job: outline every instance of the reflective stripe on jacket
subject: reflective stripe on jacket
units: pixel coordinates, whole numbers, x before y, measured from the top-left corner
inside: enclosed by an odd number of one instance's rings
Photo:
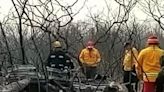
[[[124,71],[131,71],[133,69],[137,62],[136,62],[138,54],[138,50],[137,52],[136,48],[131,48],[133,49],[127,50],[125,51],[124,62],[123,60]]]
[[[152,72],[150,73],[144,73],[143,76],[143,80],[146,82],[154,82],[156,79],[158,75],[158,72],[154,73],[156,72]]]
[[[137,69],[138,75],[143,77],[144,81],[155,82],[155,80],[160,70],[160,57],[164,54],[164,50],[160,49],[158,46],[154,45],[151,45],[141,51],[139,54],[138,59]]]
[[[100,61],[100,55],[98,50],[94,48],[90,51],[86,48],[82,50],[79,57],[81,63],[85,64],[89,66],[97,66],[97,63],[101,62]]]

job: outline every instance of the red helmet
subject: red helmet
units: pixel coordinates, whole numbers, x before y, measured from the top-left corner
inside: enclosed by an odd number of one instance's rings
[[[150,44],[159,44],[159,40],[158,40],[157,36],[153,36],[155,35],[148,37],[147,43]]]
[[[94,42],[92,41],[88,41],[87,44],[87,46],[85,47],[90,48],[94,48]]]

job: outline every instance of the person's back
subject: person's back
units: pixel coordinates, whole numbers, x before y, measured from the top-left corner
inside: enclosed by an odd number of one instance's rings
[[[160,49],[159,46],[159,42],[156,36],[150,36],[147,41],[148,45],[148,47],[144,49],[139,53],[138,58],[137,71],[138,77],[141,78],[139,79],[144,81],[144,83],[143,92],[155,92],[155,86],[156,88],[155,81],[156,79],[160,70],[160,57],[163,55],[164,51],[164,50]]]
[[[157,46],[151,46],[147,47],[147,48],[142,50],[140,53],[139,58],[139,62],[141,58],[143,60],[142,63],[142,65],[145,67],[142,67],[145,73],[147,73],[148,76],[149,74],[149,72],[154,72],[158,73],[160,70],[160,64],[159,59],[160,61],[160,56],[162,55],[163,51],[164,50],[162,50]],[[148,81],[146,78],[144,79]],[[151,79],[148,80],[151,81]]]
[[[57,42],[54,42],[53,46],[54,48],[52,52],[50,54],[47,61],[48,61],[47,66],[54,68],[56,68],[62,70],[66,68],[71,69],[75,68],[74,67],[73,62],[72,62],[70,57],[67,55],[66,54],[63,50],[62,51],[61,45],[59,41],[55,41]]]
[[[69,69],[75,68],[73,66],[73,62],[72,64],[70,57],[69,57],[64,53],[66,52],[60,51],[54,51],[49,55],[48,62],[48,66],[51,67],[63,70],[65,68],[71,68]]]

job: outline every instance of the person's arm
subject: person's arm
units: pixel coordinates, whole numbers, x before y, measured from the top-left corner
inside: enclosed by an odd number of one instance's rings
[[[82,50],[79,56],[79,59],[81,63],[84,63],[84,58],[83,60],[84,56],[83,50]]]
[[[135,48],[134,47],[132,51],[134,52],[132,52],[133,58],[134,69],[136,70],[137,68],[137,64],[138,60],[137,62],[138,54],[138,50]]]
[[[122,65],[121,63],[122,67],[122,70],[124,70],[124,66],[125,62],[124,62],[126,54],[126,50],[125,49],[123,53],[122,54],[121,59],[122,63],[121,61]]]
[[[99,51],[97,49],[97,59],[96,63],[99,63],[101,61],[101,57]]]
[[[138,53],[137,49],[133,48],[133,53],[135,61],[137,61]]]
[[[48,56],[47,61],[45,64],[46,66],[50,66],[51,57],[50,59],[51,54],[51,52]]]
[[[125,66],[130,62],[131,62],[132,58],[132,54],[129,52],[131,51],[125,50],[124,55],[123,62],[122,66],[123,64],[123,68]]]
[[[143,74],[143,70],[142,67],[143,63],[143,59],[144,55],[142,51],[141,51],[138,56],[137,61],[138,61],[136,65],[136,71],[139,79],[142,80],[143,75],[142,77]]]
[[[66,61],[66,65],[70,67],[72,70],[74,67],[74,65],[70,56],[69,55],[65,55]]]
[[[160,64],[162,68],[164,65],[164,56],[163,54],[160,58]]]

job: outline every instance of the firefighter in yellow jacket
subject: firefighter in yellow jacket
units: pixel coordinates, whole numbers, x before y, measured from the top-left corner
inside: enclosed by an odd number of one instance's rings
[[[164,50],[160,49],[159,46],[159,41],[156,36],[150,36],[147,41],[148,46],[139,53],[138,60],[137,69],[137,73],[141,81],[142,79],[144,83],[143,90],[143,92],[155,92],[155,81],[157,77],[160,70],[160,57],[164,54]]]
[[[136,91],[137,89],[137,82],[138,82],[135,69],[136,65],[137,61],[136,63],[137,59],[138,53],[137,49],[133,47],[131,42],[126,42],[124,46],[125,50],[125,54],[123,62],[123,67],[124,75],[123,82],[125,83],[128,90],[128,92],[135,92],[134,89],[135,89]],[[133,88],[132,84],[131,86],[132,83],[136,85],[135,88]]]
[[[82,64],[82,65],[85,70],[86,71],[84,71],[87,78],[87,79],[94,78],[96,74],[96,70],[97,66],[100,61],[101,60],[99,51],[94,47],[94,43],[92,41],[88,41],[87,46],[86,44],[86,48],[84,48],[81,52],[79,56],[79,59]]]

